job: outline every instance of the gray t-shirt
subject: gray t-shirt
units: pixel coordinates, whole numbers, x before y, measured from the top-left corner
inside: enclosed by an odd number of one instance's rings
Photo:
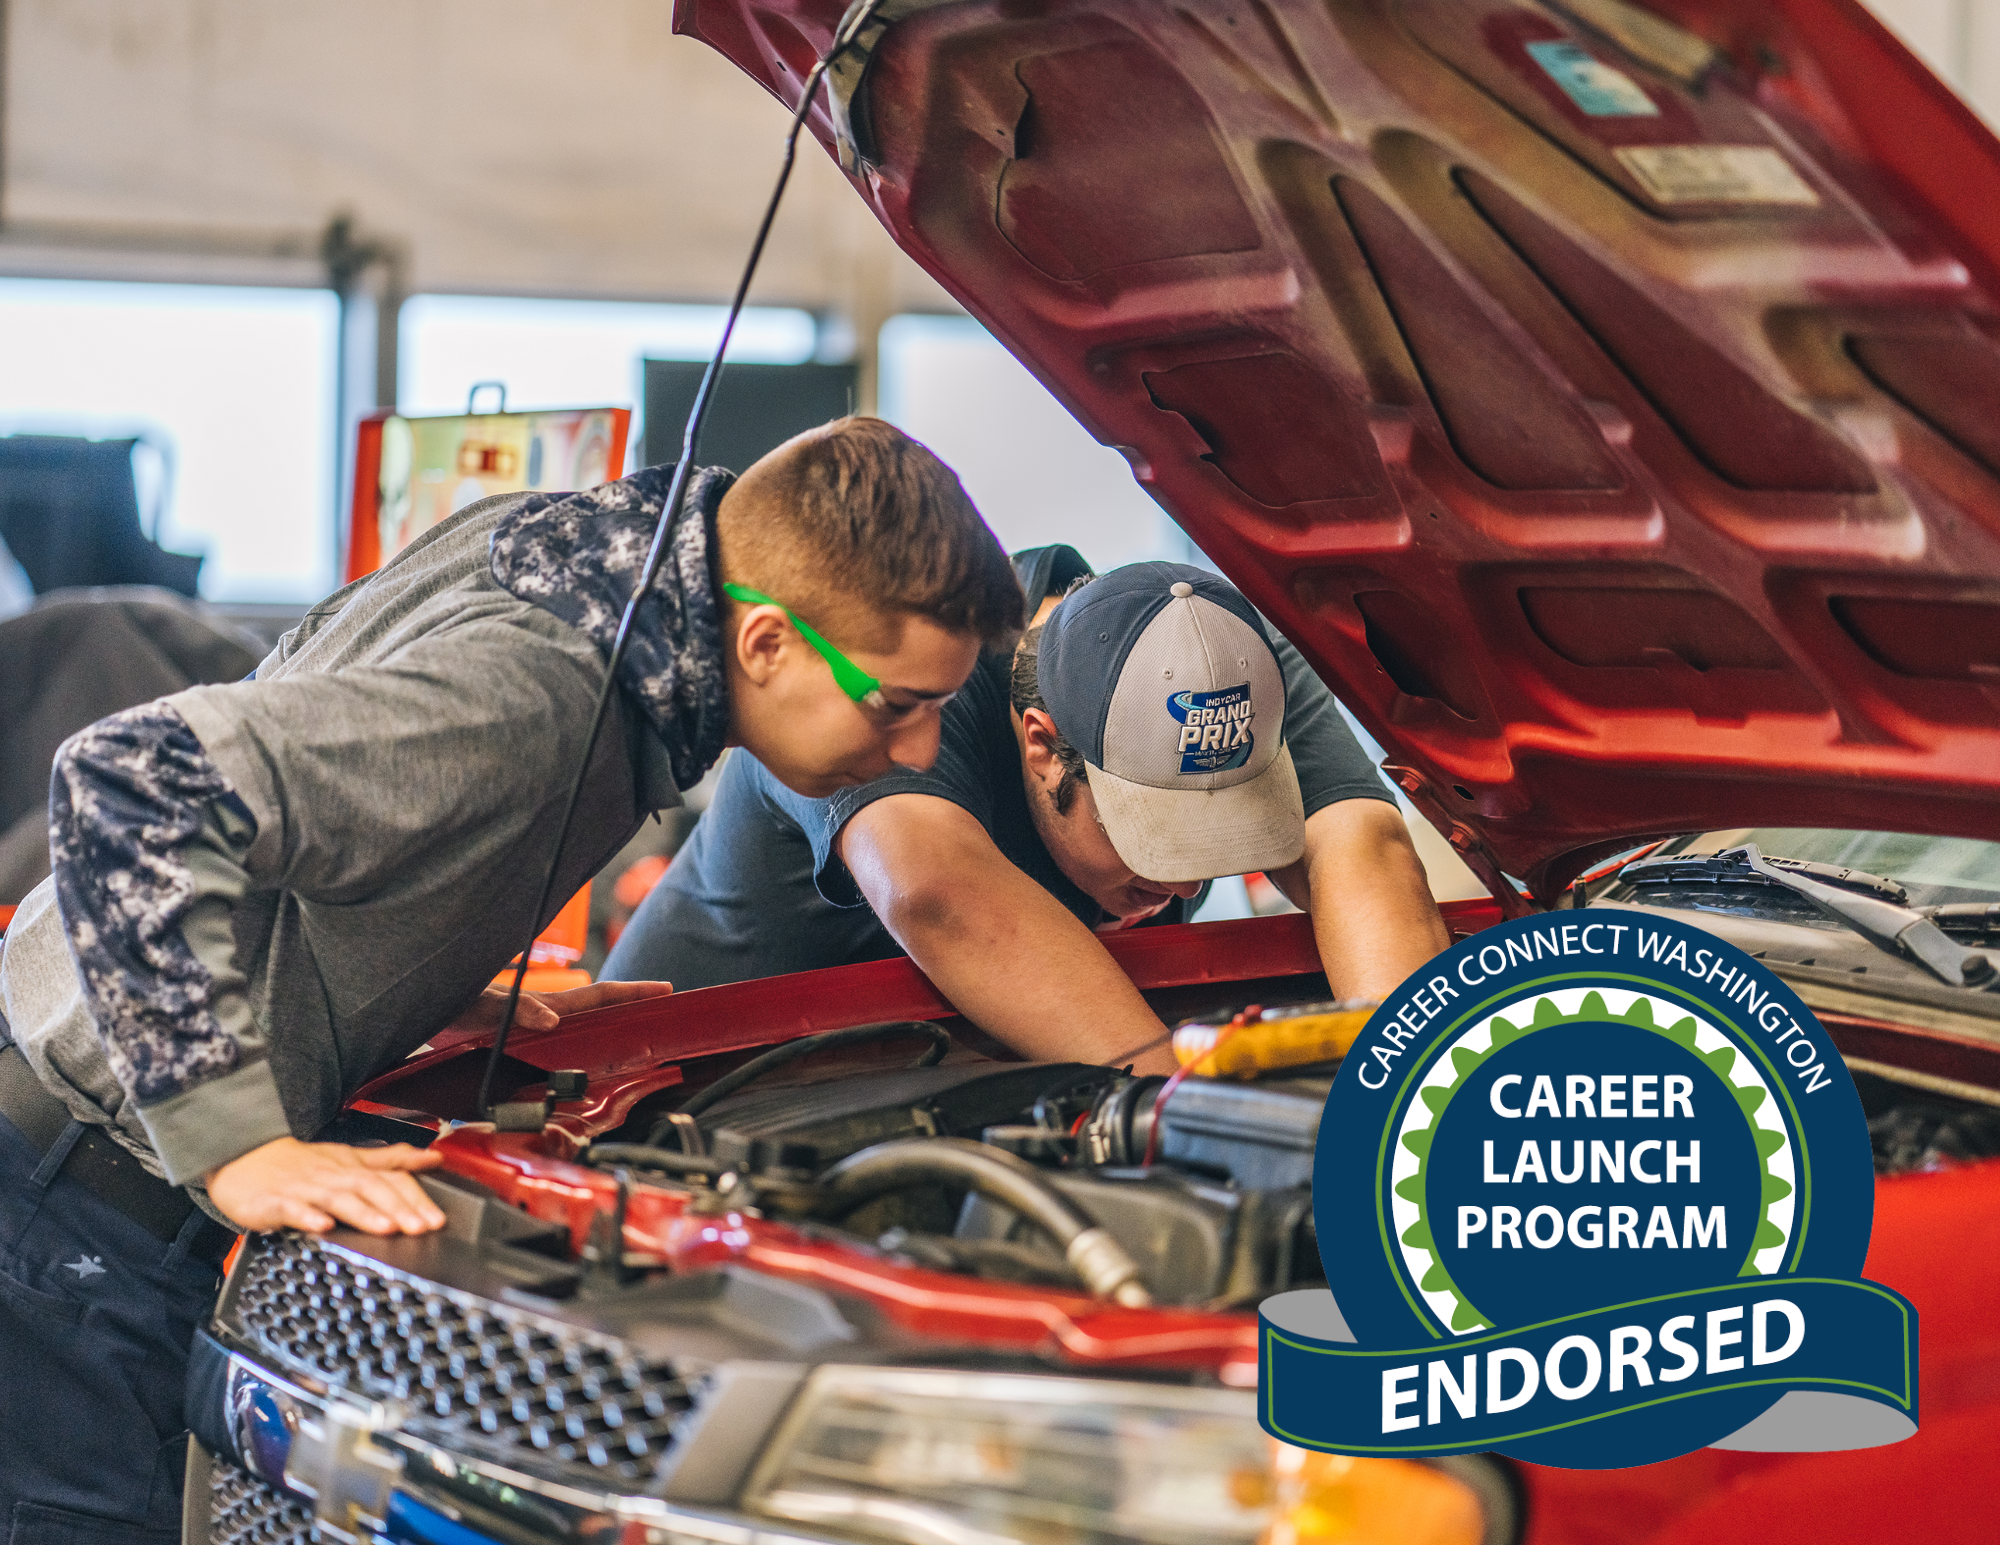
[[[151,1168],[182,1184],[278,1135],[314,1136],[364,1081],[402,1058],[456,1016],[522,945],[605,667],[600,648],[574,626],[499,587],[489,570],[492,532],[521,496],[476,502],[420,539],[382,571],[329,597],[260,666],[253,681],[192,689],[161,700],[183,718],[255,827],[220,800],[186,854],[197,892],[183,933],[214,981],[218,1015],[243,1051],[235,1069],[140,1110],[112,1074],[89,1014],[47,883],[24,902],[0,955],[0,991],[11,1032],[44,1082],[80,1119],[106,1125]],[[599,741],[550,896],[557,908],[656,811],[680,803],[662,742],[620,692]]]
[[[920,793],[950,800],[979,820],[1001,852],[1089,927],[1105,920],[1100,907],[1062,872],[1036,831],[1027,803],[1009,699],[1007,659],[989,655],[943,714],[939,760],[928,773],[899,771],[825,799],[809,799],[784,788],[758,761],[739,750],[726,761],[712,802],[664,876],[634,916],[599,975],[606,980],[668,980],[680,991],[903,954],[864,900],[834,849],[840,830],[867,803],[895,794]],[[1285,639],[1274,640],[1287,683],[1286,731],[1308,816],[1342,799],[1392,799],[1324,684]],[[1195,905],[1175,899],[1152,922],[1183,922]]]

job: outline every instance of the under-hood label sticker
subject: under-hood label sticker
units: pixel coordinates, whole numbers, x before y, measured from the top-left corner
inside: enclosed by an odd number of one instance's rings
[[[1897,1441],[1917,1431],[1917,1314],[1900,1294],[1861,1279],[1875,1200],[1872,1150],[1855,1087],[1825,1030],[1778,976],[1727,942],[1673,919],[1590,909],[1542,914],[1477,933],[1423,968],[1377,1009],[1343,1061],[1318,1132],[1313,1205],[1329,1287],[1278,1294],[1260,1306],[1260,1421],[1286,1443],[1352,1455],[1443,1455],[1495,1450],[1524,1461],[1587,1469],[1647,1464],[1708,1446],[1778,1452],[1862,1448]]]
[[[1568,41],[1539,41],[1526,44],[1527,53],[1584,114],[1594,117],[1657,117],[1660,110],[1640,85],[1628,75],[1598,60],[1581,47]]]
[[[1753,203],[1813,207],[1821,203],[1818,194],[1802,179],[1780,152],[1769,147],[1733,145],[1671,145],[1620,147],[1613,153],[1654,201],[1664,205],[1695,203]]]

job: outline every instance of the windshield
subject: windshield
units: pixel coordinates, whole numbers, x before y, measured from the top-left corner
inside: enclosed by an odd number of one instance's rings
[[[1805,828],[1750,828],[1699,834],[1663,844],[1657,854],[1711,854],[1752,842],[1765,854],[1848,867],[1890,879],[1907,888],[1911,907],[2000,901],[2000,845],[1971,838]]]

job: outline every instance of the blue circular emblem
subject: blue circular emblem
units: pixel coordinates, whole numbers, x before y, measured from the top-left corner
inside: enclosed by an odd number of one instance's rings
[[[1262,1418],[1276,1437],[1337,1452],[1439,1454],[1492,1449],[1526,1460],[1588,1469],[1646,1463],[1712,1444],[1750,1448],[1868,1447],[1915,1431],[1915,1314],[1903,1299],[1859,1278],[1873,1220],[1870,1140],[1851,1078],[1824,1030],[1780,978],[1733,946],[1675,919],[1609,909],[1541,914],[1477,934],[1422,969],[1381,1006],[1343,1063],[1322,1122],[1315,1164],[1315,1218],[1330,1289],[1281,1295],[1263,1306]]]

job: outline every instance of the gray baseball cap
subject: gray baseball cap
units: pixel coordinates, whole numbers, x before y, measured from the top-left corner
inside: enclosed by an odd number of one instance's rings
[[[1208,571],[1171,563],[1141,563],[1114,570],[1068,597],[1048,619],[1038,644],[1037,675],[1041,695],[1063,736],[1081,752],[1100,820],[1121,860],[1140,878],[1176,883],[1285,867],[1304,852],[1304,816],[1297,774],[1284,739],[1286,696],[1282,669],[1258,614],[1231,584]]]

